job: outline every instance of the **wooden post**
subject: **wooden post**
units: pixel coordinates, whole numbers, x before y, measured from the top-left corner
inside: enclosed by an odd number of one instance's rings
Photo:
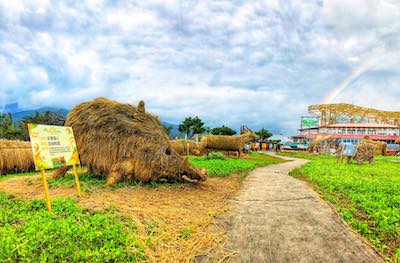
[[[80,184],[79,177],[76,169],[76,165],[74,163],[73,166],[73,173],[75,178],[75,182],[77,189],[78,195],[79,197],[81,193]]]
[[[187,143],[187,156],[191,155],[190,154],[190,145],[191,144]]]
[[[49,212],[51,212],[52,211],[51,202],[49,194],[47,180],[46,178],[44,169],[41,169],[41,174],[42,180],[45,196],[45,201]]]

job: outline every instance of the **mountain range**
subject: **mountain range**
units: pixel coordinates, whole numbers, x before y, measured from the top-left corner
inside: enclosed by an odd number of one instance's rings
[[[23,119],[24,117],[29,116],[33,116],[38,112],[42,114],[46,112],[47,111],[55,112],[62,115],[66,117],[69,111],[70,110],[60,108],[48,107],[44,107],[36,109],[20,111],[16,112],[11,112],[11,113],[13,120],[18,121]],[[162,121],[162,124],[166,127],[172,126],[172,129],[169,136],[174,137],[179,133],[178,129],[178,125],[171,123]]]

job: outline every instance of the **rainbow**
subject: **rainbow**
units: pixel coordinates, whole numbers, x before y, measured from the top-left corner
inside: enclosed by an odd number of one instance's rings
[[[358,67],[352,70],[352,72],[344,79],[326,96],[323,101],[323,104],[329,104],[333,102],[335,98],[337,98],[343,91],[349,87],[351,83],[370,67],[372,61],[370,60]]]

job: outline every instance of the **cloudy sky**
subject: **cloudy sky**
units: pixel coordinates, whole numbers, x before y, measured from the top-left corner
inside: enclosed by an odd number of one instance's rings
[[[132,103],[144,99],[149,110],[159,115],[163,120],[177,123],[186,116],[198,115],[211,125],[226,124],[238,129],[241,123],[253,128],[268,127],[276,133],[294,134],[299,123],[299,117],[307,113],[307,105],[325,102],[348,102],[390,110],[400,110],[400,0],[344,0],[308,1],[270,0],[259,1],[189,0],[103,1],[99,0],[73,1],[0,0],[0,104],[18,102],[21,108],[29,109],[44,106],[70,108],[77,103],[101,96]]]

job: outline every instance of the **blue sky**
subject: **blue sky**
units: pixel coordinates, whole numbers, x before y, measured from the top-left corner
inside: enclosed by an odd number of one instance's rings
[[[365,0],[290,1],[286,0],[247,1],[193,0],[99,1],[95,0],[79,1],[0,1],[0,104],[16,102],[25,109],[47,106],[70,108],[77,103],[102,96],[133,104],[144,98],[149,111],[157,114],[164,120],[177,123],[186,116],[198,115],[212,126],[226,124],[238,129],[241,123],[254,128],[267,127],[277,133],[292,134],[296,132],[300,116],[306,114],[307,105],[321,103],[328,94],[354,71],[358,74],[348,82],[345,89],[332,101],[348,102],[390,110],[400,110],[400,0],[375,1]]]

